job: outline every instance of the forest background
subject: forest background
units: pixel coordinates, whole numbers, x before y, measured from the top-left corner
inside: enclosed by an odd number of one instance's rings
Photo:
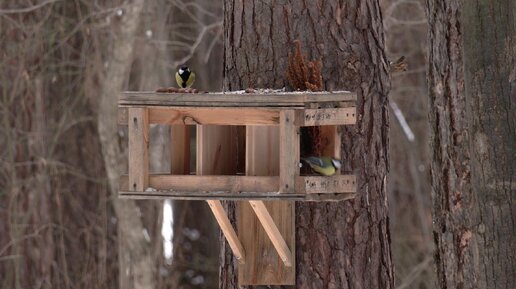
[[[0,187],[0,288],[114,288],[127,281],[120,272],[131,270],[122,260],[127,248],[141,248],[138,268],[152,271],[155,288],[216,288],[218,280],[219,231],[206,204],[202,202],[173,202],[167,207],[160,201],[119,201],[111,192],[101,145],[100,112],[105,96],[117,98],[104,75],[118,67],[112,60],[122,55],[116,41],[121,41],[113,24],[121,20],[130,8],[122,1],[2,0],[0,8]],[[397,288],[434,288],[436,283],[433,255],[429,153],[428,101],[426,81],[427,59],[427,21],[423,0],[381,0],[385,31],[387,58],[395,60],[404,55],[409,68],[391,72],[390,172],[388,185],[391,240]],[[179,64],[188,63],[197,74],[196,88],[208,91],[222,90],[223,29],[222,0],[208,1],[157,0],[144,2],[134,44],[134,57],[129,64],[131,73],[122,79],[125,90],[154,90],[158,87],[175,85],[173,75]],[[169,168],[168,129],[156,125],[151,130],[151,171],[165,171]],[[172,232],[173,253],[171,258],[164,258],[163,213],[173,215]],[[134,234],[136,238],[125,238],[119,233],[120,226]],[[127,134],[120,129],[121,151]],[[126,240],[138,240],[141,244],[127,244]]]

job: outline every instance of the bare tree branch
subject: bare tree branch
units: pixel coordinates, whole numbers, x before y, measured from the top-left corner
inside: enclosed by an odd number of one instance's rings
[[[0,9],[0,14],[7,14],[26,13],[31,12],[41,8],[42,7],[46,5],[51,4],[62,0],[47,0],[45,1],[40,3],[36,5],[24,8],[14,9]]]

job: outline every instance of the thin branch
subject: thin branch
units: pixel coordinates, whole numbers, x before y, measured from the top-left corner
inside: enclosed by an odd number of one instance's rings
[[[200,44],[205,35],[209,30],[222,27],[222,21],[218,22],[216,22],[206,26],[204,26],[198,35],[196,40],[192,45],[189,50],[189,53],[184,57],[174,63],[173,67],[175,67],[180,64],[187,62],[194,54],[197,48]]]
[[[0,14],[7,14],[26,13],[31,12],[36,10],[48,4],[54,3],[62,0],[47,0],[36,5],[24,8],[16,9],[0,9]]]
[[[433,259],[433,257],[431,256],[427,256],[424,260],[415,266],[414,266],[412,270],[396,289],[404,289],[409,287],[412,283],[429,265]]]
[[[394,113],[407,138],[410,142],[414,142],[415,138],[414,134],[407,122],[404,116],[404,115],[395,102],[391,100],[390,102],[390,106]]]
[[[218,41],[222,35],[222,29],[218,31],[217,35],[213,38],[211,43],[210,44],[208,48],[204,59],[204,63],[207,64],[211,54],[213,48]]]
[[[41,231],[50,226],[48,225],[44,225],[34,231],[33,233],[22,236],[21,237],[16,239],[12,239],[1,249],[0,250],[0,256],[4,254],[3,253],[7,251],[8,248],[15,244],[24,240],[34,238],[39,236]]]

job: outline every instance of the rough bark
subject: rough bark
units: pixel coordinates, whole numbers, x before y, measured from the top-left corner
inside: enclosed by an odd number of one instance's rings
[[[427,5],[430,28],[430,54],[428,75],[430,108],[431,142],[433,149],[432,171],[434,239],[437,247],[435,257],[440,288],[514,288],[515,272],[515,210],[513,203],[515,192],[514,180],[515,166],[516,115],[514,110],[515,64],[515,32],[514,17],[516,5],[515,1],[477,1],[463,5],[461,1],[438,1],[428,0]]]
[[[351,129],[343,129],[343,158],[346,170],[353,170],[359,177],[359,195],[354,201],[335,203],[298,203],[296,209],[296,254],[297,288],[394,288],[388,225],[386,191],[388,131],[387,96],[389,84],[384,48],[382,18],[377,1],[347,1],[342,3],[286,1],[248,1],[240,2],[227,0],[225,4],[224,21],[225,44],[224,87],[227,91],[249,88],[280,88],[287,85],[286,71],[289,53],[294,47],[293,41],[299,39],[309,59],[321,59],[323,66],[323,82],[326,90],[346,89],[358,92],[357,108],[360,115],[356,127]],[[234,261],[229,252],[223,248],[220,280],[221,288],[237,288]]]
[[[98,113],[98,131],[102,146],[102,150],[108,179],[108,185],[113,197],[115,211],[118,218],[119,256],[120,267],[119,278],[119,288],[155,288],[152,262],[149,244],[143,235],[143,226],[138,207],[134,201],[124,200],[117,200],[118,179],[121,161],[117,137],[117,96],[125,85],[132,59],[134,40],[139,23],[144,1],[140,0],[133,0],[126,4],[121,14],[114,17],[114,36],[111,49],[111,53],[108,57],[108,66],[102,79]]]

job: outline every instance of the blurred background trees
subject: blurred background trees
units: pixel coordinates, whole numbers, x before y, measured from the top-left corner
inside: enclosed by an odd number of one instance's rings
[[[430,155],[428,117],[427,84],[426,77],[428,53],[427,37],[428,33],[428,24],[425,12],[425,0],[382,0],[387,56],[394,61],[405,55],[407,70],[391,71],[391,88],[389,96],[391,111],[390,150],[389,199],[391,238],[397,288],[434,288],[436,283],[433,256],[434,245],[432,236],[430,166]],[[403,118],[407,124],[403,125]]]
[[[161,235],[163,204],[154,200],[133,202],[130,213],[141,225],[126,233],[120,231],[122,213],[115,210],[116,199],[111,192],[102,149],[98,123],[102,93],[110,79],[104,79],[116,59],[113,48],[119,36],[117,27],[129,13],[134,1],[70,1],[2,0],[0,6],[0,200],[0,288],[38,287],[43,288],[116,288],[124,275],[119,270],[132,269],[119,266],[119,245],[135,234],[135,239],[142,241],[156,288],[216,288],[218,277],[218,231],[204,202],[172,203],[174,252],[172,260],[163,258],[163,239]],[[408,63],[408,71],[393,72],[390,98],[403,115],[413,134],[412,139],[397,117],[391,116],[389,198],[392,250],[397,288],[434,288],[435,280],[432,253],[429,174],[428,169],[428,108],[426,98],[427,23],[421,1],[382,0],[388,57],[394,60],[404,54]],[[172,76],[178,64],[188,63],[197,72],[196,88],[218,92],[222,87],[222,1],[207,1],[158,0],[144,2],[134,34],[132,52],[121,90],[153,90],[160,86],[175,86]],[[168,131],[156,125],[151,132],[151,171],[169,171]],[[120,129],[118,149],[123,153],[125,132]],[[117,95],[112,95],[115,104]]]

